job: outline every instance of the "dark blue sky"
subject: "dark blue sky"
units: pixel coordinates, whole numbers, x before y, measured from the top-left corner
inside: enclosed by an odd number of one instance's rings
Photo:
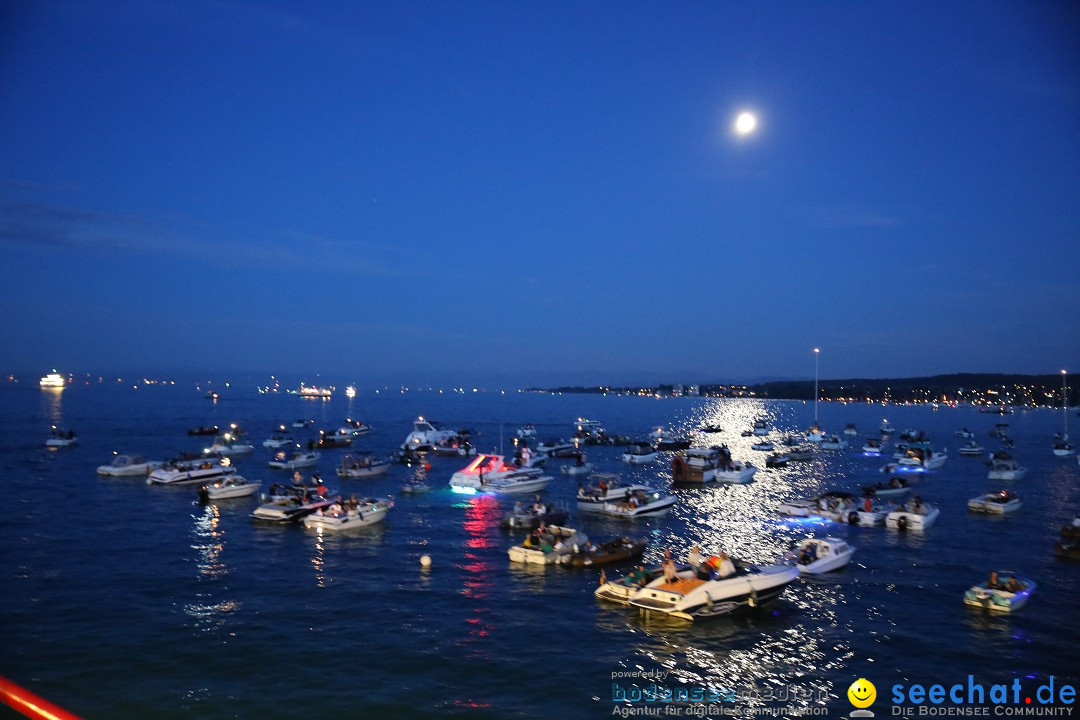
[[[229,369],[339,373],[374,382],[535,381],[727,380],[813,374],[812,346],[822,346],[822,377],[915,375],[960,371],[1053,372],[1080,359],[1080,23],[1070,2],[511,2],[253,3],[233,2],[3,2],[0,6],[0,271],[2,369]],[[736,139],[729,126],[743,108],[759,114],[758,133]]]

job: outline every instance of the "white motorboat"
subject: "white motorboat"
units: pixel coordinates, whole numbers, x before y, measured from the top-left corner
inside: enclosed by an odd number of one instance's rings
[[[352,445],[354,441],[354,435],[350,432],[339,429],[330,432],[323,430],[319,430],[319,439],[314,442],[314,446],[320,448],[337,448],[348,447]],[[310,442],[309,448],[313,446]]]
[[[434,423],[420,416],[413,423],[413,430],[407,436],[401,447],[405,450],[421,451],[430,450],[437,444],[441,444],[456,437],[458,433],[452,430],[441,429]]]
[[[598,440],[606,435],[606,431],[601,422],[580,417],[576,419],[574,437],[583,441]]]
[[[522,544],[511,547],[508,552],[509,561],[545,565],[558,563],[562,557],[575,553],[575,546],[584,547],[588,542],[588,537],[572,528],[554,525],[550,525],[539,529],[528,536]]]
[[[654,445],[662,440],[670,439],[674,436],[663,426],[657,426],[651,430],[647,436]]]
[[[857,504],[856,508],[849,511],[846,518],[836,520],[842,522],[846,519],[849,524],[870,527],[884,524],[889,513],[895,511],[898,506],[890,501],[886,501],[871,497],[864,497],[861,504]]]
[[[631,519],[639,517],[658,517],[667,514],[677,501],[676,497],[672,495],[666,495],[654,490],[643,490],[639,489],[630,492],[621,500],[603,503],[599,511],[606,515]]]
[[[972,439],[969,443],[959,448],[957,452],[961,455],[966,456],[981,456],[986,449],[976,441]]]
[[[525,439],[536,437],[536,430],[533,424],[529,423],[518,428],[516,432],[518,438]]]
[[[605,504],[624,502],[630,494],[637,492],[646,493],[652,492],[652,488],[645,485],[623,483],[616,474],[602,474],[598,473],[593,475],[589,484],[579,484],[577,494],[577,507],[580,512],[604,512]]]
[[[974,433],[965,427],[960,430],[956,431],[955,435],[960,438],[969,439],[974,437]]]
[[[292,428],[306,428],[310,427],[314,425],[314,419],[298,419],[292,423]]]
[[[386,474],[389,470],[390,462],[375,457],[371,451],[363,451],[355,454],[346,454],[336,471],[338,476],[342,478],[359,479]]]
[[[199,492],[200,501],[207,502],[213,500],[229,499],[249,496],[255,494],[260,487],[260,483],[256,481],[250,481],[238,475],[229,475],[201,486]]]
[[[203,451],[207,454],[215,454],[227,457],[243,455],[248,454],[254,451],[254,446],[246,440],[231,433],[225,433],[216,437],[214,444]]]
[[[883,420],[879,430],[883,434],[894,434],[895,430],[894,426],[891,425],[887,419]]]
[[[842,433],[847,436],[854,437],[858,435],[858,430],[856,424],[852,423],[847,423]]]
[[[816,419],[811,427],[805,431],[804,436],[805,441],[816,444],[822,442],[826,437]]]
[[[935,506],[922,502],[920,498],[916,497],[906,502],[904,506],[889,513],[886,517],[885,523],[888,528],[895,529],[902,532],[910,530],[917,531],[922,531],[932,526],[940,514],[940,510]]]
[[[401,492],[407,494],[420,494],[425,493],[431,490],[430,485],[420,480],[410,480],[401,487]]]
[[[893,476],[886,482],[879,482],[874,485],[868,486],[863,486],[862,490],[865,495],[881,498],[886,497],[897,497],[908,493],[911,489],[906,479],[899,476]]]
[[[54,371],[40,378],[39,383],[39,387],[46,389],[61,389],[66,386],[66,382],[62,375]]]
[[[821,440],[819,447],[824,450],[839,450],[847,448],[849,444],[847,440],[837,435],[831,435]]]
[[[585,453],[580,451],[574,456],[575,462],[572,464],[562,465],[560,469],[562,474],[571,475],[589,475],[593,470],[593,464],[587,461],[587,457]]]
[[[279,431],[274,433],[271,437],[263,441],[262,445],[264,448],[277,449],[291,447],[296,444],[294,439],[287,433]]]
[[[796,445],[789,448],[786,452],[787,456],[793,461],[806,461],[812,459],[814,453],[813,446],[809,445]]]
[[[65,431],[54,426],[52,426],[50,437],[46,439],[45,446],[59,448],[72,446],[78,443],[78,438],[75,432],[70,430]]]
[[[1023,607],[1037,588],[1037,583],[1029,579],[1008,571],[993,571],[987,581],[978,583],[965,591],[964,601],[966,605],[994,612],[1015,612]]]
[[[740,461],[728,460],[726,463],[722,463],[714,472],[714,481],[719,483],[736,484],[746,484],[752,482],[757,469],[754,465]]]
[[[506,464],[502,455],[493,455],[479,454],[469,465],[453,474],[449,482],[450,488],[456,492],[472,493],[479,492],[494,492],[507,494],[533,492],[545,488],[551,480],[551,476],[543,476],[543,470],[538,467],[521,467]]]
[[[767,468],[781,468],[786,466],[791,459],[790,455],[787,453],[772,453],[766,459],[765,464]]]
[[[553,478],[546,475],[534,476],[516,475],[497,479],[487,480],[478,490],[484,492],[493,492],[501,494],[520,494],[537,492],[546,488]],[[452,488],[457,492],[457,488]]]
[[[560,526],[569,518],[569,510],[563,505],[558,505],[541,501],[538,495],[536,502],[530,505],[516,502],[512,510],[503,515],[503,527],[514,529],[536,530],[541,523]]]
[[[349,434],[353,436],[369,435],[372,430],[371,426],[366,424],[361,421],[348,418],[343,426],[338,429],[338,434]]]
[[[558,440],[548,440],[542,441],[537,444],[537,452],[549,457],[562,458],[571,457],[578,452],[578,448],[577,444],[560,439]]]
[[[289,487],[275,484],[271,486],[270,493],[261,497],[263,503],[251,515],[252,519],[267,522],[282,524],[295,522],[320,509],[330,506],[334,501],[328,494],[327,490],[323,488],[297,486]]]
[[[643,464],[654,461],[657,456],[657,452],[651,444],[638,442],[630,444],[621,456],[622,461],[631,464]]]
[[[775,444],[770,441],[762,441],[751,444],[751,449],[758,451],[771,451],[775,449]]]
[[[752,433],[755,436],[767,436],[770,431],[770,426],[767,420],[763,419],[758,419],[753,422]]]
[[[656,565],[646,568],[641,567],[613,580],[607,580],[605,575],[601,574],[601,585],[593,592],[597,598],[625,605],[629,603],[630,598],[643,587],[649,583],[663,577],[662,566]],[[692,568],[688,565],[676,566],[677,572],[685,572]]]
[[[819,574],[837,570],[848,565],[856,548],[849,545],[843,540],[833,537],[821,538],[808,538],[798,545],[796,550],[792,552],[789,556],[795,568],[802,574]]]
[[[867,438],[867,439],[861,451],[866,455],[871,456],[880,456],[883,450],[883,444],[880,438]]]
[[[463,457],[476,455],[477,451],[475,447],[470,441],[467,435],[455,434],[453,437],[439,441],[431,447],[431,451],[436,455],[441,456],[459,456]],[[528,448],[522,448],[523,451]]]
[[[721,462],[720,448],[692,448],[677,453],[672,462],[672,473],[673,481],[677,483],[686,483],[703,484],[715,481],[715,473]]]
[[[289,454],[283,451],[276,454],[275,459],[268,462],[268,467],[281,470],[293,470],[316,466],[321,455],[318,451],[295,451]]]
[[[147,479],[147,484],[174,485],[211,482],[236,473],[236,469],[232,467],[229,458],[206,457],[200,456],[184,456],[168,461],[151,472]]]
[[[1074,446],[1067,440],[1059,440],[1054,443],[1052,450],[1055,456],[1062,457],[1066,457],[1073,454],[1075,451]]]
[[[925,431],[911,428],[906,428],[899,434],[899,440],[903,442],[912,443],[920,443],[928,441],[928,437]]]
[[[818,498],[786,501],[780,504],[778,510],[781,514],[796,517],[821,517],[832,520],[846,522],[850,511],[855,510],[857,506],[857,498],[847,491],[825,491]]]
[[[104,476],[147,476],[150,472],[164,464],[160,461],[149,461],[140,455],[116,455],[111,463],[97,467],[97,474]]]
[[[338,499],[324,508],[317,509],[303,518],[303,523],[306,528],[324,531],[343,531],[366,527],[382,522],[395,504],[388,498],[368,498],[361,501]]]
[[[968,507],[970,511],[992,514],[1003,514],[1017,510],[1023,506],[1020,496],[1009,490],[1003,490],[980,495],[969,500]]]
[[[948,458],[947,450],[934,451],[927,442],[918,442],[908,447],[905,457],[899,458],[899,465],[905,467],[919,467],[929,470],[942,468]]]
[[[648,615],[657,615],[692,621],[755,609],[776,599],[792,583],[798,579],[799,571],[787,565],[773,565],[761,566],[736,564],[735,573],[721,578],[715,573],[706,575],[704,570],[685,570],[677,573],[677,579],[671,583],[662,577],[651,582],[631,596],[628,604]]]
[[[1020,466],[1018,462],[1014,460],[994,460],[988,473],[988,480],[1018,480],[1023,478],[1027,472],[1027,468]]]

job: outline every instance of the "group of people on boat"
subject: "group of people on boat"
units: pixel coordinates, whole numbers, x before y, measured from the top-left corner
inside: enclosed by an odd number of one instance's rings
[[[927,515],[930,511],[924,504],[920,495],[916,495],[906,502],[903,507],[906,512],[922,515]]]
[[[1024,588],[1022,583],[1018,581],[1015,577],[1009,577],[1004,580],[1000,579],[998,571],[992,571],[986,585],[986,589],[991,590],[1001,590],[1014,593]]]
[[[325,494],[328,490],[323,483],[319,474],[313,473],[310,478],[310,483],[305,485],[303,477],[299,471],[295,471],[292,477],[293,484],[293,488],[302,489],[313,489],[320,494]]]
[[[633,510],[646,503],[647,499],[643,491],[639,490],[634,490],[626,496],[623,502],[619,504],[621,508],[626,509]]]
[[[581,483],[578,484],[578,497],[581,498],[589,497],[594,500],[598,500],[606,494],[609,488],[608,484],[604,479],[600,479],[596,486],[587,487]]]
[[[356,510],[362,504],[353,496],[347,499],[340,497],[333,503],[327,507],[316,511],[317,515],[324,515],[334,516]],[[366,502],[372,502],[370,499]]]
[[[547,506],[543,501],[541,495],[537,494],[534,499],[534,501],[529,509],[529,512],[536,517],[541,517],[547,514]],[[526,511],[522,503],[519,501],[514,504],[514,513],[518,515],[522,514]]]

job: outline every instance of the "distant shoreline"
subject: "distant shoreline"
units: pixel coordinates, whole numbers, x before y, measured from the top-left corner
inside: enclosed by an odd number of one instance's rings
[[[824,401],[967,404],[983,406],[1047,406],[1060,408],[1062,404],[1062,374],[1041,375],[958,373],[923,377],[870,379],[862,378],[818,380],[819,399]],[[661,396],[750,397],[773,399],[814,400],[814,380],[786,380],[747,385],[733,384],[662,384],[651,386],[566,386],[550,388],[527,388],[528,392],[599,394],[629,394]],[[1080,389],[1067,386],[1069,407],[1077,404]]]

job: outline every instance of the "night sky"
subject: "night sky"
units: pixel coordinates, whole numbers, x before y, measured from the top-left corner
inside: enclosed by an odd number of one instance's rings
[[[1080,369],[1080,17],[1073,2],[361,2],[280,4],[256,2],[25,2],[0,1],[0,370],[225,370],[341,374],[367,382],[696,382],[813,376],[813,346],[821,347],[821,377],[907,376],[961,371],[1043,373]],[[731,128],[742,110],[757,114],[757,131],[740,137]]]

